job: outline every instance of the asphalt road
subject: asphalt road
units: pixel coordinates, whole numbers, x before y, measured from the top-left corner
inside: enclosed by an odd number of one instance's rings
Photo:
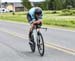
[[[38,55],[38,51],[37,48],[35,53],[31,53],[31,52],[28,42],[28,35],[29,25],[22,24],[18,23],[14,23],[8,22],[0,21],[0,61],[75,61],[75,31],[64,30],[62,29],[48,28],[48,29],[47,31],[43,30],[41,30],[42,33],[44,38],[45,44],[45,55],[42,57],[40,57],[39,53]]]

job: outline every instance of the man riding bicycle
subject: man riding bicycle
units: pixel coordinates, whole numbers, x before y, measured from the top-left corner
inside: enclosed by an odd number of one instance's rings
[[[30,9],[27,15],[28,22],[30,23],[29,37],[29,41],[30,39],[29,43],[30,45],[33,41],[31,39],[31,34],[35,23],[36,24],[41,26],[42,24],[42,9],[39,7],[34,7]]]

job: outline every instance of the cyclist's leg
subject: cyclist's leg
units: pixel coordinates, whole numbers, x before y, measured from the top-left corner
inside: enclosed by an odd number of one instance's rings
[[[29,35],[28,34],[29,38],[29,41],[31,41],[31,37],[32,31],[32,24],[30,24]],[[29,21],[29,24],[32,19],[29,13],[27,15],[28,23]]]
[[[32,25],[33,27],[32,23],[30,26],[29,33],[29,38],[31,38],[32,30]]]
[[[33,28],[34,25],[32,24],[30,25],[29,36],[29,40],[30,42],[34,42],[31,37],[32,32]]]

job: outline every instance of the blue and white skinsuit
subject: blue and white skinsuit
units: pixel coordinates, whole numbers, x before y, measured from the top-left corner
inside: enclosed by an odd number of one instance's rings
[[[37,8],[41,10],[42,12],[42,9],[38,7],[34,7],[30,9],[27,15],[28,22],[31,24],[35,21],[37,20],[41,20],[42,18],[42,13],[40,16],[39,15],[37,19],[35,16],[35,11]]]

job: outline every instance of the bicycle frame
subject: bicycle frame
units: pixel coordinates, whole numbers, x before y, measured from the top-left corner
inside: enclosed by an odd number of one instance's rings
[[[34,34],[33,38],[34,36],[34,40],[36,43],[37,39],[38,34],[37,36],[38,30],[39,29],[35,27],[33,30],[33,36]]]
[[[43,56],[44,54],[44,42],[43,37],[40,31],[40,29],[46,29],[46,30],[48,29],[43,27],[39,27],[36,25],[33,27],[32,34],[34,42],[31,47],[32,52],[35,52],[36,45],[37,43],[37,47],[40,55]]]
[[[35,24],[35,27],[33,29],[34,40],[37,41],[37,39],[38,27],[37,29]],[[45,29],[47,32],[47,28],[41,27],[38,29]]]

